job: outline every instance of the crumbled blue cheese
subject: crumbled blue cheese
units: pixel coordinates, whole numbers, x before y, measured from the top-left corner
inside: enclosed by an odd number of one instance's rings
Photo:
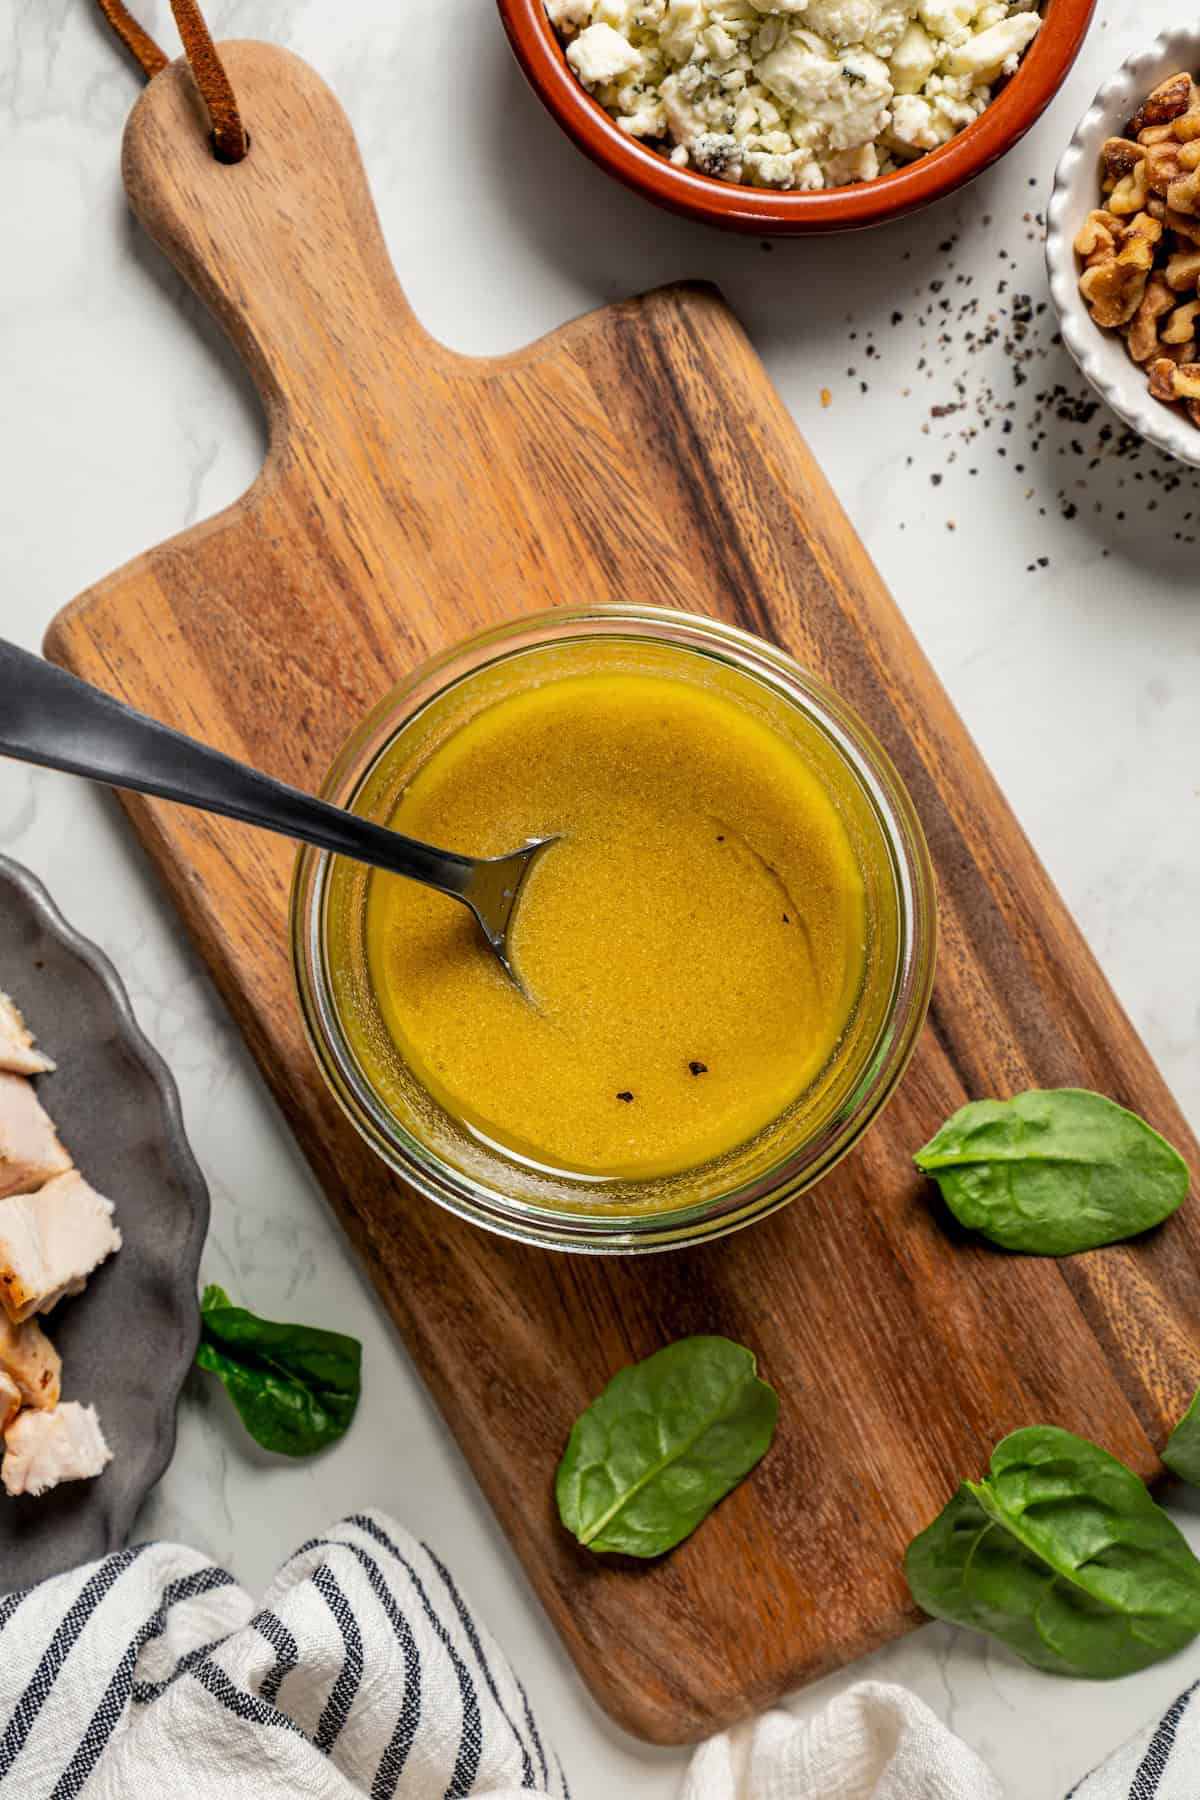
[[[919,21],[913,20],[908,25],[889,61],[889,69],[895,95],[919,95],[936,68],[939,58],[939,48]]]
[[[663,147],[673,163],[735,182],[785,189],[815,189],[869,179],[949,140],[986,108],[997,80],[1012,73],[1041,24],[1034,0],[545,0],[548,14],[566,43],[568,60],[578,77],[629,135]]]
[[[1029,12],[1020,12],[1004,18],[970,37],[966,42],[954,49],[945,64],[947,74],[969,76],[974,84],[990,84],[1004,74],[1015,72],[1020,56],[1040,27],[1040,17]]]
[[[807,32],[793,32],[758,63],[756,72],[761,83],[792,117],[803,120],[806,134],[811,131],[829,150],[842,150],[874,141],[889,123],[889,103],[893,92],[887,65],[871,53],[856,47],[839,56],[831,55],[827,44]]]
[[[567,49],[567,59],[581,82],[588,86],[607,84],[641,69],[642,55],[622,33],[606,22],[591,23],[575,37]]]

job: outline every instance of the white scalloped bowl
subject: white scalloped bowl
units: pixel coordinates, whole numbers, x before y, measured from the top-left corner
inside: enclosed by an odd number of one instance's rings
[[[1120,135],[1148,93],[1172,72],[1184,68],[1200,72],[1200,24],[1167,30],[1145,50],[1128,59],[1099,92],[1078,127],[1057,168],[1048,214],[1046,253],[1051,292],[1065,344],[1084,375],[1114,411],[1142,437],[1184,463],[1200,468],[1200,430],[1187,417],[1152,399],[1145,372],[1131,361],[1122,338],[1096,326],[1078,289],[1079,267],[1072,241],[1089,211],[1100,205],[1100,160],[1103,143],[1109,136]]]

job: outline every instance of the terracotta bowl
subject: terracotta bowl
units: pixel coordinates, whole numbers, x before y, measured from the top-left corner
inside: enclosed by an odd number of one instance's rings
[[[580,149],[614,177],[664,207],[703,222],[761,236],[805,235],[870,226],[912,212],[966,184],[1009,150],[1035,123],[1070,71],[1091,19],[1096,0],[1045,0],[1045,22],[1016,73],[981,116],[947,144],[894,173],[851,186],[817,192],[783,192],[733,184],[679,168],[626,134],[576,79],[541,0],[498,0],[500,14],[519,64],[547,108]]]

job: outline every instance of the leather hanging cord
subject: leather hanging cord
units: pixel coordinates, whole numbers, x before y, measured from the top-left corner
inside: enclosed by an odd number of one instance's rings
[[[250,142],[228,77],[196,0],[171,0],[172,10],[198,88],[209,113],[215,154],[221,162],[236,163],[246,156]],[[97,0],[100,9],[113,31],[138,62],[149,80],[167,66],[168,57],[131,15],[122,0]]]
[[[219,160],[226,163],[236,163],[244,158],[249,148],[249,141],[229,78],[219,57],[197,0],[171,0],[176,23],[196,82],[208,110],[212,127],[215,152]]]
[[[169,63],[166,55],[150,36],[129,13],[122,0],[98,0],[100,9],[114,33],[136,59],[149,80]]]

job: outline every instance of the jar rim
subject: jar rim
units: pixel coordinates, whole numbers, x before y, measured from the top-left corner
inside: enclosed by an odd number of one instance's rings
[[[850,1091],[815,1133],[790,1147],[778,1163],[727,1191],[669,1210],[620,1213],[564,1209],[508,1194],[450,1162],[408,1130],[377,1094],[350,1046],[336,1006],[326,958],[325,914],[333,856],[310,847],[300,849],[293,878],[290,911],[291,954],[305,1033],[325,1081],[352,1124],[380,1158],[422,1196],[484,1228],[527,1244],[591,1254],[627,1254],[696,1244],[741,1228],[781,1208],[820,1180],[855,1144],[890,1098],[914,1051],[930,1000],[936,954],[936,898],[932,865],[914,804],[889,758],[860,717],[827,684],[763,639],[722,621],[667,608],[626,603],[562,608],[526,614],[482,630],[435,655],[392,688],[348,737],[321,787],[322,798],[349,806],[385,749],[435,700],[483,670],[516,655],[566,642],[611,637],[697,650],[761,681],[822,729],[857,778],[872,808],[891,861],[897,899],[897,951],[893,990],[879,1033]]]

